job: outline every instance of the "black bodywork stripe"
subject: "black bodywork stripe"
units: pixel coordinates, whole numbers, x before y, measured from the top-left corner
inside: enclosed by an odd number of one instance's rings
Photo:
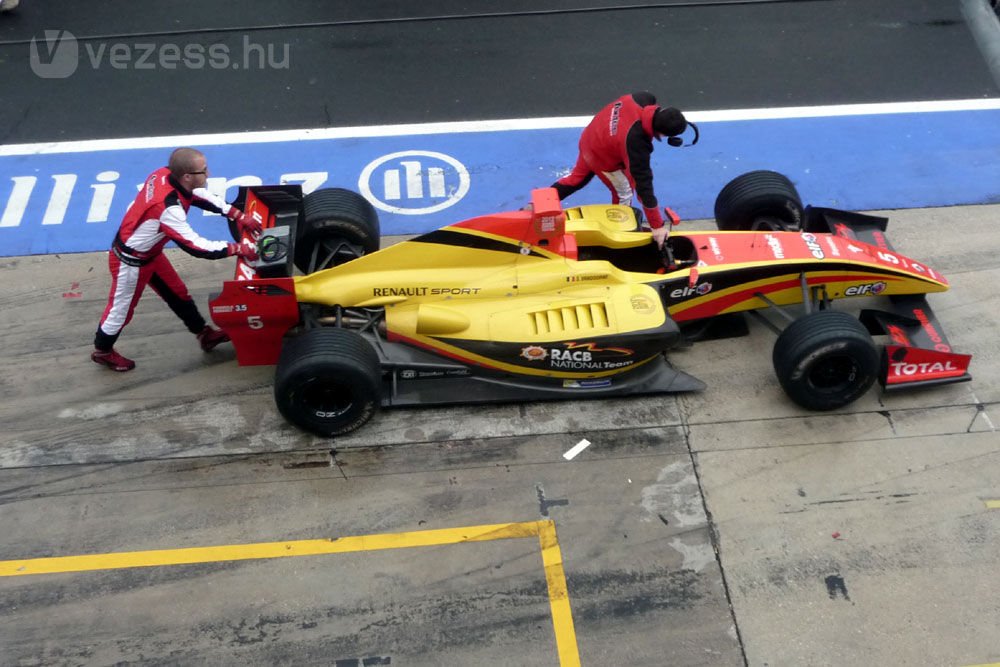
[[[500,252],[507,252],[521,255],[522,247],[514,241],[503,241],[484,237],[468,233],[441,229],[422,235],[411,240],[411,242],[429,243]],[[537,257],[548,258],[532,249],[527,255]]]

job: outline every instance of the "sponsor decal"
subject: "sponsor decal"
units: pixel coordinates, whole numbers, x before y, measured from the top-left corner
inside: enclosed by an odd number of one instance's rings
[[[670,297],[677,299],[695,296],[702,296],[707,294],[712,291],[713,287],[712,283],[707,282],[703,283],[699,283],[693,287],[687,286],[670,291]]]
[[[427,295],[428,287],[384,287],[380,288],[373,288],[373,297],[398,296],[410,297],[423,296]]]
[[[419,215],[437,212],[458,203],[470,190],[471,176],[466,166],[453,157],[439,152],[420,150],[410,150],[383,155],[364,167],[358,181],[359,192],[380,210],[405,215]]]
[[[548,353],[545,348],[538,346],[527,346],[521,350],[520,356],[531,361],[538,361],[546,359],[548,357]]]
[[[249,281],[254,280],[257,276],[255,269],[245,262],[241,260],[237,264],[237,272],[235,277],[237,281]],[[243,243],[249,244],[248,240]]]
[[[610,136],[615,136],[617,133],[620,120],[620,112],[623,105],[621,102],[615,102],[612,109],[609,124],[609,132]]]
[[[768,246],[776,259],[784,259],[785,257],[782,245],[779,239],[775,236],[771,234],[766,234],[765,239]]]
[[[605,273],[601,274],[582,274],[567,276],[566,281],[570,282],[597,281],[606,279],[610,276]]]
[[[895,362],[890,362],[890,374],[898,376],[934,375],[947,372],[952,373],[961,372],[961,369],[957,367],[950,361],[943,362],[923,362],[917,363]]]
[[[887,283],[879,281],[880,282],[870,283],[848,287],[845,291],[845,296],[873,296],[881,294],[887,287]]]
[[[884,250],[888,250],[889,246],[885,236],[881,231],[875,230],[872,234],[877,246]]]
[[[837,246],[836,242],[832,236],[827,236],[825,237],[831,256],[838,257],[840,256],[840,252]]]
[[[140,175],[128,185],[131,175],[115,170],[105,170],[97,173],[93,183],[88,184],[81,173],[51,173],[51,187],[46,186],[46,178],[35,175],[10,177],[13,187],[5,201],[0,193],[0,229],[21,227],[23,222],[30,224],[37,217],[43,226],[82,223],[95,224],[118,220],[125,211],[125,197],[130,207],[135,193],[141,192],[148,203],[155,192],[156,178],[139,181],[145,174]],[[215,177],[207,179],[206,188],[221,196],[241,185],[262,185],[262,178],[252,175],[244,175],[233,178]],[[327,181],[328,172],[284,173],[277,180],[282,183],[302,183],[304,192],[308,194]],[[215,216],[212,212],[202,211],[203,216]],[[193,220],[194,210],[189,213],[189,222]],[[39,211],[38,216],[32,215],[32,211]]]
[[[809,233],[802,233],[801,236],[814,258],[821,260],[825,258],[824,252],[819,244],[816,235]]]
[[[897,344],[908,347],[912,347],[912,344],[903,329],[897,325],[888,325],[886,328],[890,339]]]
[[[373,288],[373,297],[400,296],[408,297],[427,296],[438,296],[445,295],[449,296],[476,295],[483,288],[456,287],[432,287],[421,286],[417,287],[389,287]]]
[[[430,379],[446,377],[464,376],[468,376],[470,373],[468,369],[460,368],[455,369],[441,370],[430,370],[408,369],[401,370],[399,374],[400,378],[408,380],[415,379]]]
[[[542,233],[547,233],[554,232],[556,229],[557,216],[541,216],[539,219],[539,231]]]
[[[628,221],[629,217],[625,211],[615,208],[608,208],[606,211],[606,217],[611,222],[619,223]]]
[[[633,349],[623,348],[602,348],[593,343],[564,342],[561,347],[544,347],[535,345],[523,347],[519,355],[531,361],[543,361],[548,359],[550,368],[593,371],[600,370],[608,370],[630,366],[634,364],[633,359],[621,359],[625,357],[631,357],[634,353]]]
[[[852,244],[848,244],[848,249],[853,253],[859,253],[863,252],[863,249]]]
[[[724,256],[721,251],[718,241],[715,237],[709,237],[709,245],[713,254],[718,261],[724,261]]]
[[[645,295],[633,295],[630,299],[631,306],[634,311],[641,314],[652,314],[655,310],[655,304],[652,299]]]
[[[925,312],[921,309],[916,309],[913,311],[915,316],[928,336],[934,344],[934,349],[941,352],[951,352],[951,347],[945,343],[941,335],[930,321]]]
[[[570,380],[563,380],[563,388],[578,388],[582,389],[593,388],[602,388],[612,386],[612,380],[609,378],[600,378],[598,379]]]
[[[854,235],[850,227],[843,223],[834,223],[834,231],[835,235],[846,238],[853,239]]]

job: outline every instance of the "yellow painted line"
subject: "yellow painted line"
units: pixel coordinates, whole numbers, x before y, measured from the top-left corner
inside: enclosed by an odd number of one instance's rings
[[[561,552],[556,535],[555,526],[552,521],[539,521],[538,526],[538,534],[548,590],[551,612],[559,659],[561,667],[579,667],[580,661]]]
[[[322,539],[112,553],[0,561],[0,577],[24,576],[244,560],[282,558],[459,544],[538,536],[546,580],[560,667],[579,667],[580,661],[565,575],[554,522],[548,521],[499,524],[422,531]]]
[[[537,536],[538,530],[534,523],[514,523],[387,534],[323,539],[144,551],[0,561],[0,577],[48,574],[228,561],[306,556],[443,545]]]
[[[986,500],[985,503],[987,509],[1000,509],[1000,500]],[[1000,663],[995,663],[989,667],[1000,666]]]
[[[1000,663],[987,663],[989,664],[969,665],[965,667],[1000,667]]]

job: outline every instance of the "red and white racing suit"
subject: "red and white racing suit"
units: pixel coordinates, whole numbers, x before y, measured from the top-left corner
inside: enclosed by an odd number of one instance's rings
[[[653,189],[653,177],[649,161],[653,150],[653,117],[658,107],[654,96],[646,91],[623,96],[604,107],[582,132],[579,142],[579,157],[571,173],[553,184],[561,200],[587,185],[595,174],[611,191],[613,204],[632,205],[633,193],[637,193],[652,228],[663,227],[663,221]]]
[[[230,205],[203,188],[190,193],[172,177],[168,168],[164,167],[151,173],[126,213],[109,252],[109,266],[112,282],[108,300],[95,337],[95,347],[102,351],[110,351],[124,327],[129,323],[144,289],[148,283],[193,333],[197,334],[205,328],[206,322],[198,310],[185,285],[162,250],[170,240],[191,255],[207,259],[220,259],[232,255],[236,246],[225,241],[210,241],[197,234],[187,221],[187,213],[191,205],[222,214]]]

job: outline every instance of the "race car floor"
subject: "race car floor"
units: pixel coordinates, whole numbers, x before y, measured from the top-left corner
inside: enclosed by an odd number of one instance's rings
[[[971,383],[883,397],[875,389],[854,405],[831,414],[806,413],[785,400],[769,366],[773,334],[755,323],[748,338],[701,343],[671,356],[672,363],[709,384],[700,394],[600,401],[385,411],[355,435],[330,441],[304,435],[280,420],[270,395],[273,368],[237,368],[230,348],[204,355],[163,304],[148,294],[119,346],[140,364],[131,374],[113,374],[87,360],[108,285],[104,254],[13,258],[0,262],[3,351],[0,450],[0,550],[0,639],[6,664],[33,664],[634,665],[980,665],[1000,662],[1000,582],[1000,361],[995,340],[1000,321],[997,220],[1000,205],[892,212],[888,235],[900,252],[924,260],[951,280],[952,291],[929,298],[956,350],[974,354]],[[202,304],[233,267],[173,254],[179,269]],[[592,444],[569,461],[562,455],[586,437]]]

